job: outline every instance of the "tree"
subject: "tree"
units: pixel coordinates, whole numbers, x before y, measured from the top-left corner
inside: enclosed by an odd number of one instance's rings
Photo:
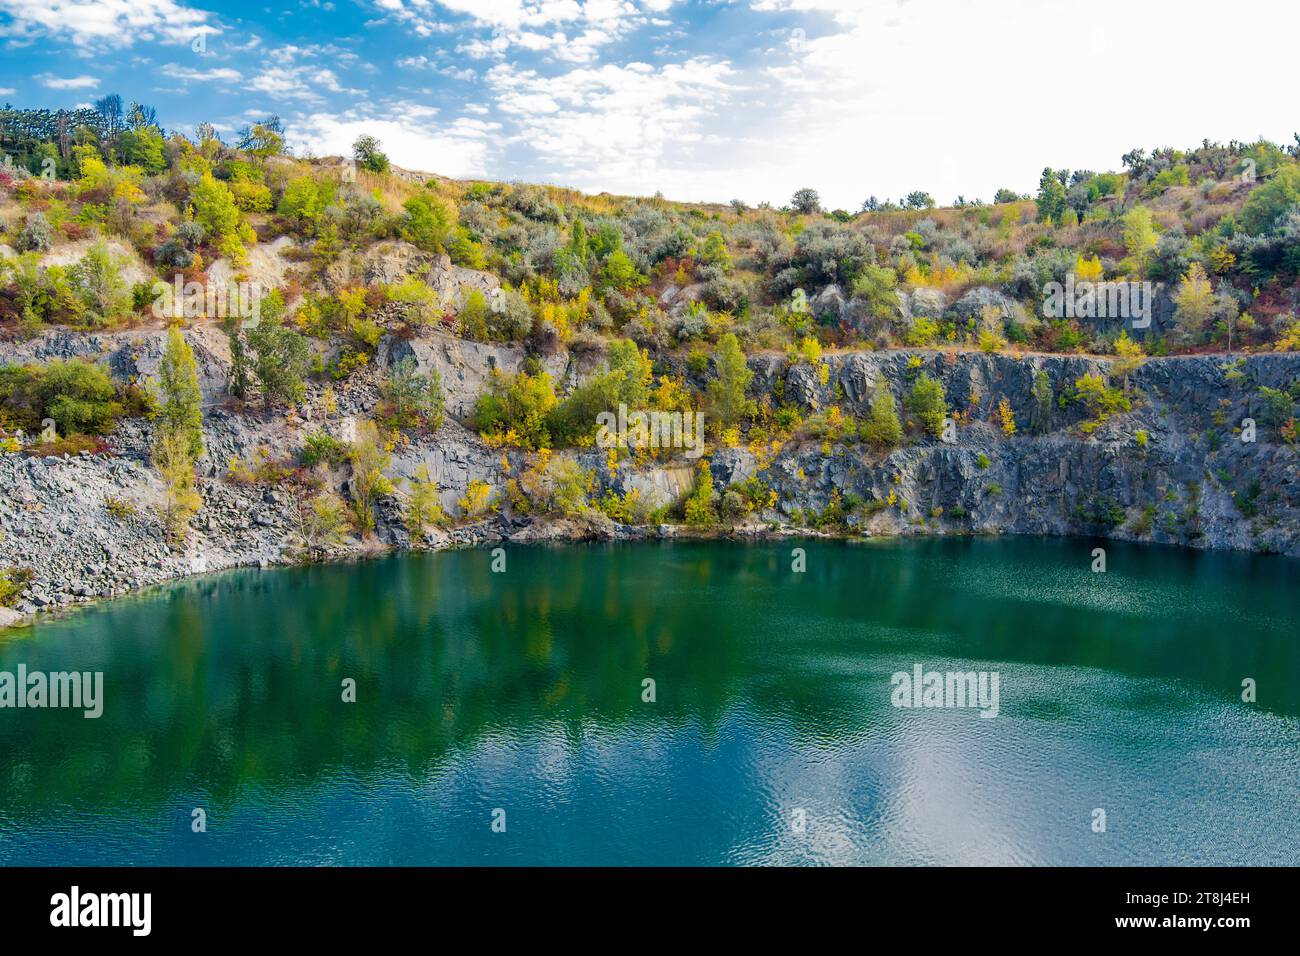
[[[250,385],[247,353],[240,327],[240,320],[234,316],[228,316],[222,324],[228,339],[232,362],[227,386],[229,393],[240,399],[245,399]]]
[[[164,140],[160,131],[154,126],[142,126],[125,132],[121,136],[121,149],[125,163],[140,167],[147,175],[157,175],[165,171],[167,166],[164,150]]]
[[[1129,376],[1141,366],[1145,359],[1145,354],[1141,345],[1130,338],[1125,330],[1116,340],[1114,344],[1116,358],[1112,365],[1113,374],[1121,378],[1126,395],[1129,390]]]
[[[442,523],[446,517],[440,498],[441,491],[436,481],[431,478],[428,465],[422,463],[417,469],[414,477],[408,480],[409,493],[404,514],[404,521],[408,531],[413,538],[421,536],[428,525]]]
[[[168,331],[166,344],[159,372],[161,399],[158,411],[158,428],[174,431],[184,439],[184,447],[192,461],[197,461],[204,451],[202,428],[202,394],[199,386],[195,356],[178,327],[173,325]]]
[[[363,134],[357,138],[353,145],[353,156],[356,163],[364,169],[371,172],[383,174],[388,172],[390,168],[390,162],[388,156],[381,151],[381,144],[375,137]]]
[[[465,295],[464,302],[458,317],[460,328],[460,334],[465,338],[475,341],[488,341],[488,321],[489,308],[485,297],[480,289],[474,288]]]
[[[251,241],[255,238],[250,228],[244,224],[233,193],[225,184],[217,181],[210,172],[205,172],[191,192],[191,201],[194,211],[194,219],[205,228],[208,234],[216,237],[222,252],[238,262],[244,258],[244,240]]]
[[[816,214],[820,209],[820,196],[816,190],[809,188],[801,188],[794,193],[791,199],[791,206],[798,212],[802,214]]]
[[[241,128],[238,132],[237,146],[240,150],[263,158],[283,153],[285,144],[283,123],[278,116],[273,115],[258,123]]]
[[[1067,205],[1067,193],[1062,174],[1049,168],[1044,169],[1040,178],[1039,191],[1037,197],[1037,222],[1049,221],[1060,224]]]
[[[648,399],[650,386],[653,380],[653,364],[647,352],[630,339],[612,341],[608,347],[606,359],[610,371],[618,374],[618,399],[632,409],[643,407]]]
[[[1145,273],[1151,254],[1157,244],[1158,238],[1151,211],[1144,206],[1135,206],[1123,217],[1123,241],[1131,261],[1132,270],[1140,274]]]
[[[363,533],[375,529],[374,505],[378,497],[393,493],[393,484],[383,473],[391,463],[391,456],[384,444],[374,423],[368,420],[362,420],[357,423],[355,440],[352,444],[350,456],[351,468],[351,485],[354,520],[358,530]]]
[[[922,372],[914,384],[907,400],[907,408],[916,415],[925,429],[932,436],[936,438],[942,437],[947,410],[942,382]]]
[[[1037,370],[1034,375],[1031,389],[1034,400],[1032,418],[1034,427],[1040,431],[1046,431],[1051,424],[1055,402],[1054,390],[1049,375],[1043,370]]]
[[[861,436],[867,443],[879,447],[895,447],[902,438],[902,427],[896,412],[893,394],[882,375],[877,381],[874,388],[867,419],[861,426]]]
[[[263,318],[257,327],[251,330],[247,337],[249,347],[255,354],[254,369],[262,387],[264,403],[269,407],[276,399],[291,405],[301,401],[305,393],[304,378],[308,370],[310,349],[305,337],[300,333],[283,325],[282,320]]]
[[[754,402],[746,397],[746,392],[753,375],[747,364],[746,358],[735,334],[728,332],[720,340],[713,358],[718,377],[709,383],[708,391],[713,413],[724,427],[731,427],[744,416],[751,414]]]
[[[153,451],[153,461],[163,481],[165,492],[163,511],[164,520],[169,536],[176,541],[184,541],[189,520],[202,505],[202,499],[196,487],[194,471],[194,458],[190,455],[190,441],[182,430],[164,427],[156,433]]]
[[[72,292],[87,316],[97,325],[107,325],[123,318],[130,313],[132,302],[131,292],[122,276],[124,264],[123,257],[112,255],[106,243],[101,240],[90,247],[85,256],[71,269]]]
[[[309,498],[301,494],[294,496],[291,515],[297,525],[298,535],[309,556],[315,558],[344,539],[345,509],[343,501],[334,493],[322,493]]]
[[[1213,314],[1216,306],[1213,289],[1203,266],[1199,263],[1192,263],[1174,294],[1177,320],[1185,337],[1192,339],[1198,337]]]
[[[159,373],[160,399],[154,438],[154,460],[166,489],[164,516],[169,533],[174,540],[184,540],[189,519],[203,503],[195,485],[194,467],[203,450],[201,394],[194,355],[177,326],[169,329]]]
[[[428,376],[419,372],[416,360],[408,355],[394,365],[382,387],[385,399],[392,405],[395,422],[400,428],[410,428],[418,422],[426,424],[433,432],[442,425],[444,398],[439,374],[436,369],[431,369]]]
[[[921,190],[917,190],[909,193],[904,200],[903,206],[908,209],[919,210],[929,209],[935,207],[935,201],[929,193]]]

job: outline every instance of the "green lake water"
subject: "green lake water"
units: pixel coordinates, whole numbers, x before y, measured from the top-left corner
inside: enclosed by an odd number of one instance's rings
[[[847,542],[671,543],[508,548],[506,572],[493,574],[488,550],[398,556],[365,563],[207,576],[78,612],[0,637],[0,671],[103,671],[103,716],[86,720],[78,710],[0,709],[0,864],[1300,864],[1300,561],[1278,557],[1195,553],[1106,542],[1108,572],[1091,573],[1093,541],[1013,538]],[[998,716],[967,708],[893,707],[891,675],[914,669],[998,673]],[[806,572],[791,571],[793,547],[806,550]],[[192,831],[193,809],[205,809],[207,832]],[[1242,702],[1245,678],[1256,682],[1257,701]],[[344,680],[356,680],[356,702],[342,701]]]

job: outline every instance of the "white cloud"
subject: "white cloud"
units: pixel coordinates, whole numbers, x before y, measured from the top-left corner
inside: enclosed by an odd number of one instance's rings
[[[341,84],[336,74],[331,70],[314,66],[267,66],[247,83],[247,89],[274,97],[289,99],[299,99],[309,102],[320,102],[324,100],[323,93],[344,93],[357,94],[362,91],[348,89]]]
[[[215,68],[207,70],[198,70],[170,63],[163,66],[160,71],[165,76],[186,81],[203,82],[236,82],[242,80],[243,74],[234,68]]]
[[[735,72],[724,62],[698,58],[657,68],[641,62],[576,69],[550,77],[502,63],[485,76],[501,112],[513,120],[517,129],[511,144],[535,151],[541,161],[536,178],[561,181],[585,189],[643,193],[662,188],[695,186],[699,169],[708,165],[711,159],[703,150],[722,108],[738,90],[732,81]]]
[[[205,11],[187,7],[172,0],[0,0],[0,13],[8,16],[10,23],[0,24],[0,35],[23,39],[42,38],[68,39],[79,46],[128,46],[140,40],[170,43],[189,43],[199,36],[219,33],[220,29],[212,22],[213,15]]]
[[[410,169],[435,172],[454,177],[485,176],[488,154],[499,125],[463,118],[441,128],[428,122],[428,113],[423,114],[404,105],[381,117],[374,118],[351,113],[341,115],[319,112],[297,120],[289,127],[289,144],[296,149],[309,151],[317,155],[351,155],[352,145],[360,134],[374,135],[395,164]]]
[[[1294,5],[1279,7],[1262,0],[1245,0],[1228,15],[1207,0],[1185,0],[1175,18],[1165,8],[1119,0],[1095,0],[1084,19],[1069,0],[1003,0],[945,5],[940,15],[930,6],[893,0],[754,0],[752,10],[803,14],[804,36],[783,37],[760,68],[762,97],[744,104],[749,134],[768,144],[736,170],[754,198],[785,202],[796,187],[813,185],[830,205],[854,208],[869,194],[897,197],[912,189],[925,189],[946,204],[959,194],[988,200],[999,186],[1032,191],[1044,165],[1113,170],[1124,152],[1135,146],[1192,146],[1204,139],[1252,139],[1260,133],[1289,141],[1288,106],[1267,91],[1293,88],[1290,45],[1300,14]],[[1216,83],[1199,82],[1207,66],[1241,50],[1250,50],[1250,71],[1239,75],[1226,66]],[[1277,30],[1259,30],[1259,22],[1270,17]],[[780,164],[761,160],[779,148]]]
[[[49,73],[39,75],[35,78],[48,88],[62,90],[78,90],[95,88],[100,82],[98,78],[86,75],[71,77],[59,77]]]

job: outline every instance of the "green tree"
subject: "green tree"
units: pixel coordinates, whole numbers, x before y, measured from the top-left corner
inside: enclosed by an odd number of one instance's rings
[[[391,463],[391,456],[386,449],[376,426],[372,421],[364,420],[357,423],[356,438],[352,445],[350,456],[354,522],[359,532],[363,533],[375,529],[374,506],[379,496],[393,493],[393,483],[383,474]]]
[[[695,485],[684,504],[684,517],[688,526],[703,529],[713,528],[718,522],[717,506],[715,501],[714,484],[709,464],[705,459],[698,463]]]
[[[878,447],[895,447],[902,439],[902,427],[897,414],[893,394],[882,375],[875,384],[867,418],[863,423],[860,432],[864,441]]]
[[[164,149],[164,139],[157,127],[147,126],[134,130],[128,130],[122,134],[120,142],[123,158],[126,164],[140,167],[147,175],[157,175],[165,171],[167,167]]]
[[[619,374],[618,399],[632,409],[643,407],[648,400],[650,386],[653,380],[653,365],[646,350],[642,349],[631,339],[612,341],[608,347],[606,360],[610,371]]]
[[[264,317],[256,328],[250,330],[246,339],[255,356],[254,369],[263,389],[263,399],[268,408],[276,399],[291,405],[301,401],[305,393],[304,379],[309,369],[310,348],[305,337],[295,330],[287,327],[278,319],[268,319]]]
[[[802,214],[814,214],[820,210],[820,196],[816,190],[807,187],[796,190],[790,201],[791,208]]]
[[[124,265],[123,257],[113,255],[105,242],[99,241],[90,247],[85,256],[71,269],[72,290],[85,316],[97,325],[108,325],[129,316],[132,306],[131,292],[122,276]]]
[[[194,354],[177,325],[168,329],[166,344],[159,372],[161,399],[158,410],[158,428],[173,430],[184,439],[184,449],[194,462],[203,454],[202,411],[202,397],[197,374],[197,365]]]
[[[202,499],[196,487],[193,458],[190,454],[189,443],[185,434],[180,430],[169,428],[162,428],[156,433],[152,456],[154,464],[162,478],[165,492],[163,511],[164,522],[169,536],[176,541],[183,541],[187,534],[189,519],[202,507]]]
[[[489,308],[485,297],[479,289],[475,288],[470,290],[465,296],[463,305],[459,314],[460,334],[465,338],[475,341],[488,341],[488,322]]]
[[[1158,236],[1151,211],[1144,206],[1135,206],[1123,217],[1123,241],[1130,258],[1130,265],[1133,271],[1139,274],[1144,274],[1158,240]]]
[[[414,539],[422,536],[426,527],[443,523],[447,517],[441,503],[441,491],[437,482],[432,479],[427,464],[422,464],[417,467],[414,477],[408,480],[409,493],[403,518],[408,531]]]
[[[394,365],[385,380],[382,389],[384,397],[392,406],[395,423],[402,428],[409,428],[418,423],[423,423],[435,432],[442,424],[444,399],[440,378],[436,369],[431,369],[428,375],[419,372],[416,360],[410,356],[406,356]]]
[[[942,436],[947,410],[942,382],[922,372],[913,385],[907,400],[907,407],[918,419],[927,432],[937,439]]]
[[[368,135],[360,135],[353,145],[353,157],[357,164],[367,171],[382,174],[387,173],[390,168],[390,162],[388,156],[382,152],[380,142],[375,137]]]
[[[209,235],[223,238],[238,237],[240,232],[241,216],[233,195],[226,185],[216,180],[210,172],[205,172],[191,192],[191,201],[194,211],[194,217],[207,231]]]
[[[1067,204],[1067,191],[1061,174],[1049,167],[1044,169],[1041,176],[1037,200],[1037,222],[1049,221],[1056,224],[1061,224]]]
[[[1204,268],[1200,263],[1192,263],[1173,296],[1176,307],[1177,320],[1184,336],[1191,340],[1200,336],[1216,308],[1216,303],[1212,287]]]
[[[1031,390],[1035,402],[1032,415],[1034,427],[1040,431],[1046,431],[1051,424],[1055,402],[1054,390],[1049,376],[1046,371],[1040,370],[1034,374]]]
[[[708,384],[708,392],[713,414],[723,426],[729,427],[737,423],[741,418],[751,414],[755,403],[745,395],[753,375],[747,364],[746,358],[735,334],[728,332],[719,341],[713,360],[717,370],[717,377]]]

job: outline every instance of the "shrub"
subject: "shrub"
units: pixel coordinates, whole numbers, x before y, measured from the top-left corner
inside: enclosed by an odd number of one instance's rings
[[[318,431],[305,437],[303,447],[299,454],[300,464],[310,468],[322,463],[327,463],[331,465],[341,464],[347,457],[348,450],[346,444],[323,431]]]
[[[1131,410],[1130,399],[1119,389],[1106,385],[1099,374],[1087,373],[1075,381],[1075,399],[1082,402],[1093,416],[1093,420],[1082,425],[1084,433],[1088,435],[1114,414]]]
[[[13,606],[32,579],[33,575],[29,569],[21,568],[0,568],[0,606]]]
[[[474,427],[486,436],[492,436],[499,441],[507,441],[528,448],[550,447],[549,416],[556,403],[554,387],[549,374],[542,370],[533,375],[523,371],[513,376],[494,374],[487,390],[477,399],[472,416]]]
[[[401,236],[425,252],[442,252],[450,232],[453,218],[446,206],[434,196],[422,192],[403,203],[405,212],[401,225]]]
[[[465,495],[457,501],[463,518],[475,518],[487,512],[491,504],[491,487],[486,481],[475,479],[468,483]]]
[[[141,410],[134,396],[119,391],[101,366],[82,359],[52,360],[46,365],[0,365],[0,406],[17,426],[29,432],[39,432],[46,417],[53,420],[59,433],[66,436],[81,433],[106,435],[124,413]]]
[[[16,244],[19,251],[47,252],[51,247],[53,242],[51,226],[43,213],[34,213],[28,217],[23,228],[17,237]]]
[[[685,501],[684,510],[684,517],[687,525],[695,528],[706,529],[714,527],[719,520],[715,500],[713,480],[708,462],[703,460],[698,464],[695,487]]]
[[[440,489],[436,481],[432,480],[427,464],[421,464],[417,469],[414,477],[408,480],[409,493],[404,514],[404,521],[409,533],[414,537],[421,536],[427,526],[441,524],[447,519],[440,500]]]

